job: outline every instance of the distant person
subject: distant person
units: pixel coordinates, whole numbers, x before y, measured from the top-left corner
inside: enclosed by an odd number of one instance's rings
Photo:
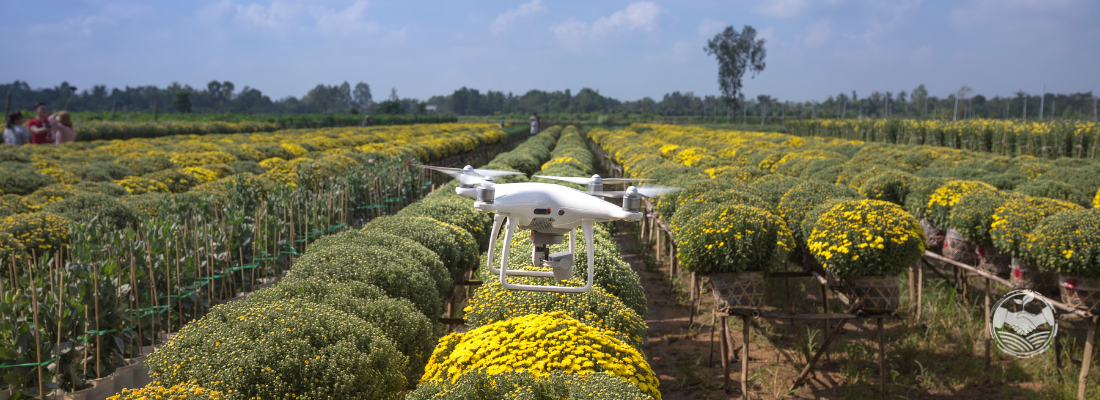
[[[530,122],[530,135],[534,135],[540,132],[540,117],[538,117],[537,112],[533,112],[532,116],[529,118]]]
[[[35,105],[34,110],[36,117],[28,121],[27,125],[31,138],[31,143],[36,144],[50,144],[54,143],[53,130],[48,120],[50,115],[49,110],[45,103],[40,102]]]
[[[361,127],[364,127],[373,126],[373,121],[372,123],[371,118],[369,115],[365,115],[365,116],[361,124]]]
[[[503,129],[505,128],[505,121],[502,119],[500,122],[500,128]]]
[[[4,143],[16,146],[19,146],[30,143],[30,136],[26,127],[22,126],[24,122],[24,118],[21,111],[12,111],[6,117],[6,127],[3,133],[3,137]]]
[[[47,117],[47,120],[52,128],[53,129],[54,143],[58,145],[75,141],[77,133],[72,124],[71,117],[68,111],[61,111]]]

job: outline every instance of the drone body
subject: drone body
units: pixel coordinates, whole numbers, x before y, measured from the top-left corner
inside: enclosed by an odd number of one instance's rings
[[[568,293],[579,293],[592,289],[594,273],[593,227],[595,223],[622,220],[638,221],[643,216],[639,211],[641,196],[651,197],[677,190],[673,188],[651,187],[638,189],[632,186],[623,192],[602,192],[602,184],[621,183],[638,180],[620,178],[604,179],[596,175],[591,178],[557,177],[541,177],[588,185],[589,193],[560,185],[544,183],[520,183],[494,184],[493,177],[520,173],[474,169],[469,166],[461,168],[424,167],[443,172],[459,180],[460,185],[456,189],[457,194],[475,199],[474,210],[495,214],[491,233],[487,267],[493,274],[498,274],[501,284],[507,289]],[[506,276],[529,276],[552,277],[561,282],[572,277],[576,242],[576,230],[579,226],[585,237],[588,272],[586,286],[580,287],[510,284]],[[508,270],[507,265],[513,235],[519,229],[530,230],[533,244],[531,259],[534,266],[549,267],[553,271]],[[502,226],[506,227],[500,269],[493,267],[493,251]],[[548,246],[563,243],[565,233],[569,233],[569,252],[549,253]],[[624,197],[621,208],[596,196]]]

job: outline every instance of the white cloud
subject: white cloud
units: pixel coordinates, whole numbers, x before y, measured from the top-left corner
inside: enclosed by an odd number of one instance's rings
[[[803,41],[803,45],[806,47],[819,47],[830,39],[832,35],[832,23],[825,20],[824,20],[813,23],[807,27],[806,35]]]
[[[114,25],[122,22],[136,19],[151,12],[152,7],[142,4],[116,3],[105,5],[99,12],[89,15],[81,15],[67,18],[57,22],[34,24],[28,27],[28,32],[32,35],[60,35],[75,32],[85,35],[91,35],[97,26]]]
[[[600,18],[589,24],[572,17],[550,28],[565,49],[578,52],[584,39],[592,39],[608,35],[617,32],[628,32],[638,30],[652,31],[656,26],[657,19],[662,9],[653,2],[638,2],[628,5],[626,9],[617,11],[609,16]]]
[[[309,3],[275,0],[266,5],[256,3],[244,4],[235,4],[228,0],[208,4],[197,12],[198,18],[208,22],[216,21],[228,14],[232,14],[232,19],[243,26],[276,30],[281,33],[288,33],[295,30],[311,31],[330,36],[352,36],[358,34],[375,34],[379,29],[376,23],[366,19],[366,11],[370,3],[362,0],[356,1],[344,8],[340,9]]]
[[[526,17],[539,13],[547,11],[546,7],[544,7],[541,0],[533,0],[529,3],[523,4],[517,8],[508,10],[498,15],[490,27],[493,34],[499,34],[505,30],[517,20]]]
[[[753,11],[766,16],[782,18],[790,18],[802,12],[808,5],[807,0],[764,0],[762,3],[753,8]]]
[[[392,31],[386,34],[387,35],[383,38],[383,42],[389,45],[395,44],[402,41],[406,38],[408,31],[407,27],[402,27],[400,30]]]
[[[640,29],[650,31],[655,27],[657,18],[660,12],[660,7],[651,2],[639,2],[630,4],[625,10],[618,11],[607,17],[603,17],[599,19],[592,24],[592,35],[599,35],[609,33],[621,29],[631,30]]]
[[[720,32],[724,29],[726,25],[724,22],[710,19],[711,18],[704,18],[698,26],[697,31],[700,37],[708,38]]]
[[[564,48],[571,51],[579,51],[582,39],[587,36],[588,25],[581,21],[571,18],[563,22],[550,28]]]

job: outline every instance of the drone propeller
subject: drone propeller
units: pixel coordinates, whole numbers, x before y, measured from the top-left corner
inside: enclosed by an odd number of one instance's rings
[[[682,190],[680,188],[665,186],[653,185],[651,186],[636,187],[632,186],[625,191],[604,191],[592,193],[592,194],[604,197],[613,198],[617,198],[632,195],[639,195],[645,197],[652,198]]]
[[[535,175],[535,177],[564,181],[583,185],[596,184],[613,184],[626,183],[640,181],[649,181],[653,179],[635,178],[603,178],[598,175],[594,175],[591,177],[572,177],[550,176],[541,176]]]
[[[476,185],[482,182],[482,178],[487,177],[514,175],[522,175],[523,173],[519,172],[495,170],[483,169],[476,169],[469,165],[461,169],[457,168],[442,167],[422,165],[415,166],[440,172],[459,180],[462,185]]]

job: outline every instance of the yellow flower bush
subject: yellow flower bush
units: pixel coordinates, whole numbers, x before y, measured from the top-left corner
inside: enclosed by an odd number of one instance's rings
[[[28,253],[34,251],[40,256],[45,253],[58,250],[68,245],[70,236],[70,221],[61,216],[46,212],[34,212],[23,214],[17,214],[9,216],[0,221],[0,232],[7,232],[25,247]]]
[[[167,185],[161,182],[142,177],[132,176],[119,180],[115,181],[115,183],[121,186],[132,194],[137,195],[148,193],[169,193],[170,191]]]
[[[1100,209],[1065,211],[1044,219],[1037,226],[1027,240],[1027,251],[1030,255],[1029,259],[1044,271],[1064,274],[1079,278],[1100,279]]]
[[[677,258],[686,270],[704,274],[752,271],[768,271],[778,268],[795,247],[792,234],[781,218],[763,209],[733,203],[713,206],[687,221],[676,238],[678,249]]]
[[[1049,217],[1063,211],[1082,209],[1078,205],[1064,201],[1035,197],[1028,197],[1007,202],[994,210],[992,220],[990,234],[994,246],[1003,252],[1009,253],[1023,261],[1028,263],[1030,254],[1027,250],[1026,244],[1033,230],[1044,218]]]
[[[635,347],[639,347],[644,343],[647,327],[642,317],[626,306],[617,298],[598,286],[584,293],[575,294],[517,291],[505,289],[499,282],[499,278],[485,282],[478,290],[465,309],[465,316],[468,327],[474,328],[520,316],[538,314],[559,310],[587,325],[598,328],[607,334],[614,336]],[[539,279],[528,277],[510,277],[509,281],[514,284],[529,284],[546,285],[545,279]],[[575,277],[557,284],[565,286],[583,287],[585,283]]]
[[[215,390],[206,389],[198,385],[198,381],[194,380],[187,383],[182,383],[166,387],[159,382],[153,382],[142,388],[132,389],[124,389],[121,393],[108,397],[108,400],[185,400],[220,400],[230,398]]]
[[[536,377],[543,377],[555,372],[569,372],[579,375],[606,372],[625,379],[656,399],[661,399],[658,379],[642,355],[631,346],[597,329],[586,325],[562,312],[523,316],[483,326],[464,333],[453,333],[442,338],[431,358],[421,382],[457,382],[464,374],[481,370],[490,375],[513,371],[530,373]]]
[[[949,181],[934,191],[930,197],[928,204],[928,219],[937,226],[947,226],[950,218],[951,208],[965,195],[978,191],[995,191],[996,188],[984,182],[970,181]]]
[[[808,248],[817,261],[830,273],[840,278],[849,278],[865,276],[887,277],[897,275],[912,265],[922,256],[925,249],[924,235],[917,222],[911,215],[895,204],[878,200],[858,200],[840,203],[818,218],[808,241]]]

